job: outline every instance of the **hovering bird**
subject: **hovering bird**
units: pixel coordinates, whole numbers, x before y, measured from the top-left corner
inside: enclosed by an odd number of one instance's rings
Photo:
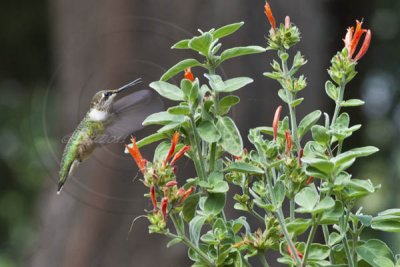
[[[142,128],[142,121],[150,114],[160,110],[162,105],[159,98],[154,96],[149,90],[141,90],[128,95],[117,100],[114,99],[119,93],[141,82],[140,78],[114,90],[103,90],[96,93],[92,99],[89,110],[69,139],[63,153],[59,175],[58,189],[57,193],[59,193],[67,179],[73,174],[79,164],[90,156],[96,147],[114,142],[122,142],[129,135]]]

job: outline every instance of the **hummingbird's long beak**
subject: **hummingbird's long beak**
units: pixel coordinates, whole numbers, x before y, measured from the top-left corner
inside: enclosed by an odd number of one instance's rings
[[[141,78],[139,78],[115,90],[113,90],[113,93],[116,94],[121,92],[126,89],[142,82]]]

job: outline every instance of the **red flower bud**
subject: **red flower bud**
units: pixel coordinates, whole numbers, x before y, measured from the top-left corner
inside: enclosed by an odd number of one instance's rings
[[[315,177],[310,176],[306,181],[307,186],[308,185],[311,184],[314,178]]]
[[[167,182],[165,185],[165,187],[169,187],[167,188],[172,187],[178,184],[176,180],[174,180]]]
[[[274,16],[273,16],[271,8],[267,0],[264,7],[265,9],[265,11],[264,11],[271,26],[274,31],[276,30],[276,22]]]
[[[185,193],[185,189],[182,187],[178,189],[176,193],[176,196],[179,198],[183,197],[183,196]]]
[[[188,197],[194,192],[195,188],[193,185],[192,188],[191,186],[188,190],[187,189],[179,202],[179,204],[182,204],[186,199]]]
[[[154,210],[157,210],[157,202],[156,197],[155,188],[156,187],[152,186],[150,188],[150,193],[151,199],[153,206]]]
[[[280,116],[282,110],[282,106],[281,105],[276,109],[273,121],[273,139],[276,140],[277,136],[278,127]]]
[[[134,138],[131,139],[132,145],[132,147],[126,145],[126,147],[131,155],[135,161],[141,172],[144,174],[146,165],[147,164],[147,160],[143,159],[143,158],[136,143],[136,139]]]
[[[195,79],[193,73],[191,72],[191,68],[189,67],[185,69],[184,72],[184,78],[190,80],[192,83]]]
[[[301,148],[298,155],[298,163],[301,167],[301,159],[303,156],[304,150]]]
[[[161,202],[161,210],[164,222],[166,221],[167,216],[167,212],[168,198],[166,197],[164,197]]]
[[[286,30],[290,28],[290,23],[291,25],[290,19],[289,15],[288,17],[287,15],[285,18],[285,28]]]
[[[288,244],[287,249],[292,259],[295,259],[295,256],[292,251],[289,245]],[[298,248],[295,248],[295,251],[298,256],[299,259],[302,259],[303,258],[303,254],[296,249]]]
[[[171,158],[175,150],[177,144],[179,140],[179,133],[177,132],[175,132],[172,137],[171,142],[171,146],[167,155],[163,163],[164,168],[166,166],[168,162]]]
[[[289,156],[290,154],[291,149],[292,145],[292,143],[291,136],[289,131],[287,131],[285,132],[286,136],[286,155]]]
[[[190,146],[186,145],[185,146],[181,148],[182,149],[178,151],[175,155],[171,161],[171,165],[174,165],[176,161],[182,157],[186,152],[190,150]]]

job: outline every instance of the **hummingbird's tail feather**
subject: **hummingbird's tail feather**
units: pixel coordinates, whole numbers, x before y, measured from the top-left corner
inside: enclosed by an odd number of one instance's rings
[[[64,184],[63,182],[59,182],[58,185],[57,192],[58,196],[60,194]]]

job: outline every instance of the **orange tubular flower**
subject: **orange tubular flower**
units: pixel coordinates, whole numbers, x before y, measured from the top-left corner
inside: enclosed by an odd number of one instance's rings
[[[314,179],[314,177],[310,176],[306,181],[306,183],[307,185],[311,184]]]
[[[192,187],[191,187],[187,190],[186,190],[181,199],[179,202],[179,204],[182,204],[186,199],[188,197],[194,192],[195,188],[193,185]]]
[[[126,147],[131,155],[135,161],[141,172],[144,174],[146,166],[146,162],[147,162],[142,156],[136,143],[136,139],[134,138],[131,139],[132,145],[132,147],[126,145]]]
[[[178,151],[175,155],[171,161],[171,166],[173,166],[177,160],[181,158],[186,152],[190,150],[190,146],[186,145],[185,146],[181,148],[182,149]]]
[[[276,30],[276,22],[274,16],[273,16],[271,8],[267,0],[264,7],[265,9],[265,11],[264,11],[271,26],[274,31]]]
[[[161,202],[161,212],[163,217],[164,223],[166,220],[167,216],[167,212],[168,198],[166,197],[164,197]]]
[[[286,155],[289,156],[290,154],[291,149],[292,145],[292,143],[291,136],[289,131],[287,131],[285,132],[286,136]]]
[[[362,45],[361,48],[354,59],[356,61],[357,61],[363,57],[367,51],[369,47],[371,39],[371,31],[369,30],[368,29]]]
[[[370,44],[371,38],[371,31],[366,29],[363,29],[362,26],[363,21],[359,22],[361,21],[356,20],[356,28],[350,27],[347,30],[347,32],[345,38],[343,39],[345,47],[348,51],[348,58],[353,60],[353,56],[356,50],[360,40],[363,34],[366,33],[363,43],[359,51],[355,57],[354,56],[354,61],[358,61],[359,60],[364,56],[368,49]]]
[[[157,210],[157,202],[156,197],[155,188],[156,187],[152,186],[150,188],[150,193],[151,199],[153,206],[154,210]]]
[[[190,80],[192,83],[195,79],[193,73],[191,72],[191,68],[189,67],[185,69],[184,72],[184,78]]]
[[[179,133],[177,132],[175,132],[171,140],[171,146],[167,155],[163,163],[164,168],[166,166],[168,162],[171,158],[175,150],[175,148],[179,140]]]
[[[278,127],[280,116],[282,110],[282,106],[278,106],[278,107],[275,112],[273,123],[273,138],[275,141],[277,137],[277,133]]]
[[[295,259],[295,256],[292,251],[289,245],[288,244],[287,249],[292,259]],[[296,249],[298,248],[295,248],[296,254],[298,255],[299,259],[302,259],[303,258],[303,254]]]

